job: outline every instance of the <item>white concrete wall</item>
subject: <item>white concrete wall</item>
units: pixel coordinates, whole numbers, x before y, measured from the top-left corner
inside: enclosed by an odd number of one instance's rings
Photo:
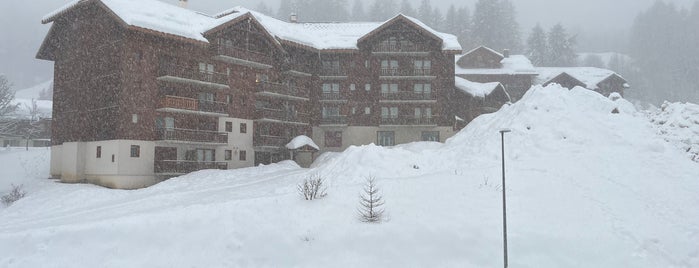
[[[51,153],[50,174],[52,178],[57,179],[61,178],[62,168],[62,157],[63,159],[62,150],[62,145],[55,145],[51,147]]]
[[[219,120],[219,132],[226,132],[225,125],[226,122],[232,122],[233,126],[232,132],[228,132],[228,144],[224,146],[220,146],[216,148],[216,161],[228,162],[228,168],[231,169],[246,167],[252,167],[254,164],[253,130],[253,121],[239,118],[221,117]],[[225,150],[232,150],[232,160],[225,160]],[[246,161],[240,161],[240,151],[246,150]],[[240,124],[244,122],[247,126],[247,129],[246,133],[241,133]]]
[[[84,181],[85,161],[85,150],[86,144],[83,142],[67,142],[62,144],[61,155],[61,181],[64,182],[75,183]]]

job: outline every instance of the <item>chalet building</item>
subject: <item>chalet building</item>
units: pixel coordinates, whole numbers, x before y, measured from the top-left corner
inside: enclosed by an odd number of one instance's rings
[[[135,188],[144,187],[170,177],[202,169],[231,169],[275,162],[290,158],[290,153],[285,146],[295,137],[305,135],[317,143],[321,152],[342,150],[351,145],[374,143],[387,146],[421,140],[442,141],[453,134],[454,115],[448,101],[454,93],[454,56],[462,51],[455,36],[437,32],[415,19],[401,15],[381,23],[301,23],[285,22],[239,7],[212,16],[152,0],[75,0],[45,17],[42,22],[53,24],[36,57],[54,62],[54,81],[51,174],[65,182],[88,182],[115,188]]]
[[[480,46],[456,58],[455,74],[459,77],[463,78],[472,82],[484,83],[497,82],[501,83],[509,94],[513,101],[519,100],[532,85],[534,77],[538,74],[531,62],[523,55],[511,55],[508,50],[500,53],[484,46]]]
[[[539,76],[535,79],[535,83],[545,86],[554,83],[558,84],[566,88],[572,89],[574,87],[578,86],[595,91],[605,96],[609,96],[613,92],[619,93],[623,96],[625,90],[629,88],[628,82],[618,74],[610,70],[591,67],[542,67],[537,69]]]
[[[511,102],[511,99],[503,84],[499,82],[480,83],[469,81],[460,77],[456,77],[455,82],[456,92],[453,97],[452,101],[454,107],[460,107],[455,110],[455,114],[458,118],[456,125],[456,129],[460,129],[475,118],[483,114],[496,112],[505,104]]]

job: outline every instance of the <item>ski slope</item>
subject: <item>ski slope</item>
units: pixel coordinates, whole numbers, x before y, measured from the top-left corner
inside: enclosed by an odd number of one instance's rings
[[[624,99],[613,101],[581,88],[569,90],[553,85],[533,88],[520,101],[493,114],[479,117],[446,143],[422,142],[387,148],[371,145],[351,147],[344,152],[323,154],[310,169],[301,168],[291,161],[259,167],[224,171],[206,170],[175,178],[146,189],[131,191],[111,190],[89,185],[69,185],[28,178],[26,184],[38,184],[26,197],[0,212],[0,267],[440,267],[502,267],[500,127],[514,130],[506,136],[509,267],[699,267],[699,163],[693,162],[685,152],[659,134],[646,114],[638,112]],[[375,176],[386,202],[386,219],[380,224],[361,223],[357,218],[357,207],[364,178]],[[311,202],[300,199],[295,185],[315,173],[326,178],[328,197]]]

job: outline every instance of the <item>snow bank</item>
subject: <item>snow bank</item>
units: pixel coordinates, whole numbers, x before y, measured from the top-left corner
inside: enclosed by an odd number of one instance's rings
[[[694,161],[699,162],[699,105],[690,103],[674,103],[664,102],[658,110],[650,111],[647,114],[658,134],[662,137],[669,143],[678,148],[686,152],[688,157]]]
[[[443,143],[421,142],[391,147],[354,146],[341,153],[324,154],[309,170],[288,162],[260,167],[225,171],[207,170],[172,179],[149,188],[132,191],[110,190],[88,185],[58,185],[38,191],[0,213],[0,266],[19,267],[128,267],[139,266],[180,267],[360,267],[501,267],[501,245],[500,128],[514,129],[505,136],[507,172],[509,258],[511,267],[699,267],[699,210],[699,165],[687,159],[685,153],[669,145],[657,134],[645,115],[631,110],[623,99],[612,100],[583,88],[533,87],[520,101],[497,112],[478,117],[454,137]],[[359,194],[366,176],[375,176],[386,203],[387,220],[380,224],[361,224],[356,215]],[[295,185],[316,173],[326,178],[328,197],[311,202],[300,199]]]

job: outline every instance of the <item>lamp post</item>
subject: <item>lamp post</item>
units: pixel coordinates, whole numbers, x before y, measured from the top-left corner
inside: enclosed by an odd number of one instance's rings
[[[512,131],[509,129],[500,129],[501,139],[501,144],[502,166],[502,194],[503,216],[503,230],[504,252],[504,267],[507,268],[508,266],[507,238],[506,210],[506,198],[505,175],[505,166],[504,143],[504,134]]]

